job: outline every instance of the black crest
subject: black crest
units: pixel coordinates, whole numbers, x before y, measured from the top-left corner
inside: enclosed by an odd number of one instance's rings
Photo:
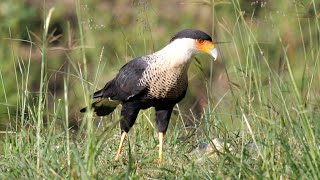
[[[184,29],[186,30],[183,30],[174,35],[170,41],[171,42],[177,39],[184,38],[199,39],[203,40],[207,40],[212,41],[212,39],[209,35],[202,31],[198,30],[188,29]]]

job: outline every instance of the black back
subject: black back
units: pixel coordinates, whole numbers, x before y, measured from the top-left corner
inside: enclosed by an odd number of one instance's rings
[[[202,31],[198,30],[188,29],[184,29],[186,30],[183,30],[174,35],[170,41],[171,42],[177,39],[184,38],[198,39],[212,41],[212,39],[209,35]]]
[[[141,58],[137,58],[135,59],[130,61],[121,68],[115,78],[106,84],[104,88],[94,93],[94,98],[110,98],[113,100],[119,100],[123,102],[126,101],[133,100],[140,97],[145,95],[146,92],[147,94],[147,87],[142,86],[138,85],[140,79],[147,66],[147,65],[146,61]]]

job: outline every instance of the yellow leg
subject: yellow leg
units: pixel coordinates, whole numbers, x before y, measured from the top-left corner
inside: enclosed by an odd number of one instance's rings
[[[159,165],[161,164],[163,155],[163,148],[164,134],[163,132],[159,132],[159,157],[158,161]]]
[[[127,133],[125,132],[123,132],[121,138],[120,144],[118,149],[117,154],[115,158],[116,162],[118,160],[122,151],[125,140],[127,136]]]

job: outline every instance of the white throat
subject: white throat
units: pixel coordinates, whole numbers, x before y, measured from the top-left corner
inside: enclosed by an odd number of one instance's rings
[[[196,44],[194,39],[187,38],[183,38],[181,39],[177,39],[170,43],[162,49],[155,53],[160,56],[162,60],[167,62],[162,62],[172,67],[183,67],[186,65],[188,66],[190,63],[194,54],[198,51],[196,47]]]

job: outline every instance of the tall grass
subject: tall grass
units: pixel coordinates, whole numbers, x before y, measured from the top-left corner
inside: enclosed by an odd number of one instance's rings
[[[120,161],[113,161],[120,139],[119,126],[119,108],[109,117],[101,119],[90,112],[83,114],[78,113],[78,107],[75,103],[83,102],[83,106],[91,104],[90,94],[105,82],[103,74],[112,69],[104,60],[106,47],[98,43],[94,56],[96,64],[92,63],[87,49],[91,32],[84,25],[84,19],[88,18],[82,10],[82,1],[76,1],[77,25],[79,49],[68,49],[65,62],[59,70],[52,73],[48,65],[50,57],[48,44],[51,38],[49,28],[57,9],[44,10],[43,19],[42,40],[40,44],[32,38],[31,32],[27,30],[28,35],[29,55],[27,61],[18,57],[14,43],[22,41],[10,33],[6,41],[11,52],[11,62],[14,66],[14,72],[17,95],[14,112],[9,106],[8,89],[12,89],[6,81],[11,74],[4,74],[4,69],[0,68],[0,81],[4,97],[1,101],[1,105],[8,114],[8,125],[1,142],[0,179],[79,179],[120,179],[146,178],[169,179],[177,178],[198,179],[230,178],[235,179],[261,179],[265,178],[280,179],[319,179],[320,152],[319,145],[319,85],[319,35],[318,4],[312,0],[306,7],[304,2],[294,2],[291,7],[295,10],[291,15],[284,5],[278,5],[285,15],[269,9],[263,9],[259,12],[244,14],[242,1],[233,0],[226,2],[212,1],[192,5],[199,9],[211,9],[212,33],[215,40],[230,42],[218,45],[221,55],[219,61],[211,63],[204,60],[206,56],[198,56],[200,64],[193,64],[191,77],[200,76],[198,72],[203,71],[205,78],[208,105],[204,110],[202,117],[193,116],[195,123],[186,127],[185,113],[180,106],[176,106],[165,140],[164,163],[159,167],[157,163],[157,130],[152,110],[143,111],[139,115],[136,123],[130,132],[128,140]],[[161,47],[153,38],[157,35],[150,29],[154,8],[145,8],[151,4],[142,4],[141,18],[146,18],[147,29],[143,29],[143,36],[132,38],[129,33],[125,34],[121,45],[125,47],[124,55],[119,55],[119,66],[125,62],[121,57],[129,58],[142,53],[148,53]],[[30,82],[35,75],[32,71],[31,61],[34,47],[41,49],[39,87],[36,93],[32,93]],[[224,151],[214,151],[207,153],[202,153],[192,150],[204,143],[213,146],[216,138],[222,139]],[[63,95],[49,92],[49,80],[58,75],[62,75]],[[310,17],[304,19],[300,14],[308,8]],[[78,122],[76,131],[72,127],[75,118]],[[295,39],[286,38],[287,33],[292,33]],[[129,39],[141,39],[140,44]],[[81,99],[75,102],[75,96]],[[222,65],[222,70],[215,69]],[[222,93],[218,92],[223,85]],[[266,22],[261,25],[256,22]],[[254,13],[264,14],[259,16]]]

